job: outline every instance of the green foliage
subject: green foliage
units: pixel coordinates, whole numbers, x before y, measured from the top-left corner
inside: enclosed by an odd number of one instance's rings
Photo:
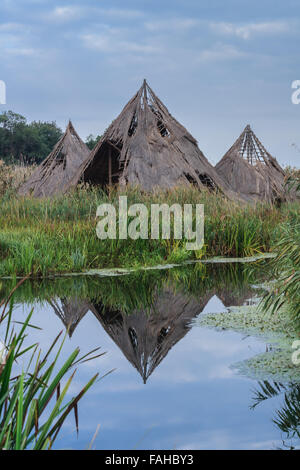
[[[86,142],[87,147],[91,150],[94,148],[101,138],[102,137],[101,135],[97,135],[96,137],[92,134],[90,134],[87,138],[85,144]]]
[[[14,163],[18,162],[25,163],[39,163],[50,153],[54,146],[62,135],[61,129],[57,127],[56,122],[47,122],[35,121],[29,124],[27,123],[26,118],[11,111],[7,111],[0,114],[0,158],[8,163]]]
[[[75,366],[77,367],[81,362],[93,359],[101,355],[91,356],[97,349],[79,358],[78,348],[68,357],[60,368],[56,365],[61,357],[64,339],[59,346],[60,333],[55,339],[43,358],[36,343],[26,347],[24,343],[28,329],[37,327],[30,324],[32,311],[21,326],[20,331],[16,333],[13,318],[13,303],[6,313],[7,301],[0,317],[0,327],[4,328],[5,341],[5,349],[0,366],[0,450],[22,450],[26,449],[41,450],[51,448],[67,416],[74,410],[77,430],[78,432],[78,403],[97,379],[98,374],[93,377],[82,389],[77,395],[67,402],[65,398],[76,371]],[[18,373],[17,369],[21,357],[24,364],[22,372]],[[66,380],[66,375],[73,369],[71,376]],[[60,386],[63,380],[64,385]]]
[[[280,430],[285,435],[285,439],[293,441],[288,445],[283,441],[285,448],[294,449],[294,442],[298,447],[300,436],[300,388],[299,384],[295,383],[284,384],[276,382],[263,381],[258,383],[259,387],[255,392],[251,408],[254,409],[259,405],[267,400],[271,399],[280,395],[283,395],[283,404],[280,409],[276,410],[276,413],[273,422]]]
[[[264,309],[271,309],[273,313],[278,311],[283,306],[287,306],[293,317],[297,322],[300,328],[300,291],[299,287],[300,283],[300,223],[296,224],[287,224],[282,227],[281,236],[275,247],[278,254],[272,263],[272,275],[277,281],[264,300]]]
[[[180,292],[196,298],[203,297],[217,292],[224,293],[227,289],[234,298],[243,298],[246,293],[250,297],[253,292],[249,287],[250,282],[257,282],[259,278],[260,267],[263,261],[258,264],[258,269],[252,273],[243,263],[235,264],[229,263],[216,264],[210,263],[204,264],[200,263],[167,269],[135,271],[129,275],[117,276],[103,276],[91,275],[66,277],[68,276],[57,277],[51,280],[47,279],[29,279],[20,286],[14,295],[16,302],[29,304],[36,302],[44,302],[52,298],[68,298],[82,299],[100,303],[106,307],[121,311],[129,314],[136,310],[145,308],[152,305],[153,300],[166,286],[170,286],[174,292]],[[14,286],[15,281],[11,278],[0,282],[0,296],[5,297]]]
[[[172,191],[161,191],[154,194],[145,194],[135,188],[122,189],[122,194],[128,197],[128,206],[135,203],[144,203],[150,214],[151,203],[166,203],[170,206],[175,203],[205,204],[205,252],[187,251],[185,247],[187,240],[164,240],[158,239],[140,240],[109,240],[99,240],[96,235],[96,211],[99,204],[110,202],[118,209],[118,205],[120,192],[116,189],[109,194],[98,188],[81,187],[63,196],[39,200],[30,197],[22,198],[11,195],[0,199],[1,210],[0,215],[1,232],[0,237],[0,275],[23,275],[31,272],[35,275],[45,275],[56,272],[70,272],[101,268],[151,266],[162,263],[173,263],[205,257],[218,256],[242,257],[270,251],[281,235],[279,228],[281,223],[299,221],[299,203],[283,204],[280,209],[267,204],[243,205],[228,201],[219,194],[213,194],[208,191],[201,192],[192,188],[179,188]]]

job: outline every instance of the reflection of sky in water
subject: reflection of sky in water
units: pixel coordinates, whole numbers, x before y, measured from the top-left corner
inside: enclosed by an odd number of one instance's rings
[[[78,326],[71,339],[67,338],[64,350],[64,358],[79,345],[83,354],[100,345],[106,355],[79,367],[71,387],[71,394],[76,393],[97,371],[103,374],[114,368],[118,369],[95,384],[79,405],[79,420],[80,432],[77,440],[73,415],[66,423],[56,443],[56,448],[87,448],[99,423],[100,431],[93,446],[98,449],[251,449],[272,448],[282,444],[280,433],[271,420],[281,401],[277,398],[269,400],[254,410],[249,410],[256,382],[235,375],[229,366],[235,362],[252,356],[265,350],[265,345],[254,339],[231,332],[222,333],[197,327],[192,328],[169,352],[144,385],[140,376],[91,313],[87,313]],[[37,340],[43,349],[50,345],[53,339],[62,328],[62,324],[49,305],[44,304],[42,308],[38,305],[31,322],[42,327],[44,331],[32,330],[30,340]],[[202,313],[225,311],[222,302],[215,296],[209,302]],[[18,305],[15,319],[22,320],[29,309]]]

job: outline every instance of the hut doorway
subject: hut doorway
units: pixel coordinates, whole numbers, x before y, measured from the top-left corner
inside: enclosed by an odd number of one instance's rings
[[[109,142],[105,142],[100,148],[98,154],[96,154],[91,164],[87,169],[84,176],[84,180],[89,183],[93,185],[99,185],[103,187],[108,187],[119,183],[119,180],[122,173],[122,169],[120,163],[120,155],[121,149]]]

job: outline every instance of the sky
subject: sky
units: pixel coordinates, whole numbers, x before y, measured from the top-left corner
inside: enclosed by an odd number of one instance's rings
[[[0,0],[0,79],[6,83],[7,93],[6,105],[0,105],[0,112],[9,109],[21,114],[29,120],[55,121],[63,129],[70,118],[83,140],[90,134],[101,134],[117,116],[127,102],[136,92],[145,78],[175,118],[181,122],[197,140],[200,148],[212,164],[216,164],[236,139],[246,125],[250,124],[264,145],[282,165],[300,166],[300,106],[292,103],[292,82],[300,79],[299,59],[300,19],[300,0],[226,0],[164,0],[83,0]]]
[[[103,356],[80,365],[67,393],[68,400],[80,391],[97,372],[101,377],[113,370],[110,374],[94,384],[87,395],[79,402],[79,434],[77,438],[73,414],[68,418],[59,435],[55,445],[55,449],[87,449],[99,424],[100,428],[93,449],[169,449],[178,450],[201,449],[247,449],[256,450],[281,448],[284,436],[272,421],[276,410],[281,408],[283,397],[279,396],[266,401],[252,410],[255,392],[259,387],[257,382],[237,374],[231,366],[265,351],[266,347],[262,341],[233,332],[221,332],[195,326],[171,348],[167,355],[155,369],[145,385],[137,371],[102,327],[95,315],[90,310],[79,323],[71,339],[67,338],[59,362],[63,363],[76,347],[80,346],[80,356],[100,346]],[[51,306],[46,303],[29,305],[17,305],[14,314],[16,319],[23,323],[30,309],[34,307],[32,323],[42,328],[32,330],[23,347],[33,341],[38,343],[44,355],[63,325]],[[213,297],[199,316],[211,312],[224,311],[224,306],[217,297]],[[25,366],[26,361],[18,366]]]

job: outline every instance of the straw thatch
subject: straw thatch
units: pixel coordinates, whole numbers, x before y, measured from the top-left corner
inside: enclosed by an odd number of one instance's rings
[[[251,129],[248,124],[242,133],[233,145],[215,167],[219,175],[230,185],[231,189],[240,195],[240,196],[249,200],[266,200],[270,202],[285,199],[285,191],[284,187],[285,181],[285,173],[275,158],[267,151]]]
[[[47,197],[66,192],[69,188],[69,184],[78,169],[82,163],[89,155],[89,149],[79,137],[70,121],[64,134],[47,158],[40,164],[30,177],[27,182],[20,187],[19,192],[20,195],[31,195],[35,197]]]
[[[229,196],[233,197],[227,184],[225,184],[197,146],[197,142],[187,130],[177,121],[173,118],[165,106],[154,93],[145,80],[140,89],[128,103],[120,114],[111,124],[87,159],[78,170],[72,182],[73,186],[82,181],[103,186],[118,184],[137,186],[146,191],[151,191],[157,188],[167,189],[179,185],[192,183],[199,188],[207,187],[211,189],[219,189]]]
[[[108,309],[101,304],[92,304],[91,310],[109,335],[122,351],[129,362],[137,369],[145,384],[149,377],[165,357],[173,346],[184,337],[191,328],[191,322],[203,309],[212,296],[209,292],[202,298],[199,301],[182,293],[178,293],[169,287],[165,287],[159,294],[157,293],[150,309],[140,310],[136,310],[129,315],[117,310]]]
[[[254,289],[248,286],[242,286],[241,288],[236,290],[227,288],[229,287],[216,289],[215,294],[222,303],[226,308],[234,306],[234,307],[239,306],[251,304],[254,300],[257,293]]]
[[[105,305],[100,301],[81,299],[76,297],[57,300],[53,299],[48,301],[55,313],[62,321],[71,337],[80,322],[89,310],[93,313],[107,333],[142,377],[144,383],[167,355],[174,345],[184,337],[193,326],[193,321],[204,309],[210,300],[215,296],[220,299],[225,306],[237,306],[242,305],[253,296],[253,290],[248,287],[235,291],[229,288],[217,286],[204,289],[202,295],[196,296],[177,290],[175,286],[168,284],[159,289],[155,289],[151,302],[144,307],[134,309],[130,314],[126,313],[120,308],[115,308]]]
[[[68,332],[70,337],[72,336],[76,328],[80,322],[89,310],[90,306],[88,301],[75,298],[66,298],[62,299],[61,298],[59,303],[56,299],[52,299],[48,301],[49,304],[53,309],[56,315],[60,318]]]

